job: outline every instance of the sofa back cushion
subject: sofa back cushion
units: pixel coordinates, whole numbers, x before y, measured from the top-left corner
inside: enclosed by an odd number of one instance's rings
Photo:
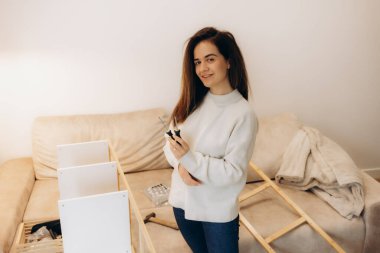
[[[124,172],[132,172],[146,170],[167,168],[170,167],[165,158],[162,149],[165,142],[164,133],[164,128],[158,117],[160,117],[166,121],[169,118],[164,109],[157,108],[147,110],[130,112],[117,114],[93,115],[55,116],[39,117],[33,122],[32,135],[33,163],[37,179],[57,177],[57,145],[100,140],[108,140],[115,150],[120,162],[122,168]]]
[[[258,118],[259,125],[254,149],[251,161],[256,165],[270,178],[274,178],[282,162],[282,156],[291,140],[302,125],[294,114],[290,113],[282,113],[273,116],[261,117]],[[247,181],[250,182],[261,180],[261,178],[253,171],[249,170]]]

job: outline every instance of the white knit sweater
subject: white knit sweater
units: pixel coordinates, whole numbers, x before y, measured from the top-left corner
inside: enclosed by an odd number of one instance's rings
[[[238,197],[246,181],[248,163],[253,151],[257,126],[256,118],[252,108],[237,90],[225,95],[214,95],[209,91],[200,107],[190,115],[180,127],[181,131],[181,137],[189,144],[190,150],[178,161],[173,155],[167,142],[164,149],[167,160],[173,167],[171,189],[168,202],[173,206],[185,210],[185,219],[212,222],[228,222],[237,217],[239,209],[238,202]],[[179,162],[190,173],[202,182],[200,186],[189,186],[184,183],[178,173],[178,166]]]

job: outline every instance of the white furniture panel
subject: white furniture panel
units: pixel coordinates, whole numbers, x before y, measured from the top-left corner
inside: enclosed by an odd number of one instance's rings
[[[62,200],[59,201],[59,210],[60,214],[64,248],[64,253],[85,253],[83,252],[100,253],[108,252],[117,253],[131,253],[130,219],[129,212],[128,191],[115,192],[95,195],[85,197]]]
[[[90,164],[97,163],[103,163],[109,161],[109,155],[108,142],[104,140],[99,141],[95,141],[79,143],[69,144],[57,145],[57,152],[58,168],[70,167]]]
[[[116,162],[109,162],[103,163],[93,164],[81,166],[62,168],[58,169],[58,182],[60,195],[60,199],[65,199],[97,194],[111,192],[118,190],[117,185],[117,169]]]

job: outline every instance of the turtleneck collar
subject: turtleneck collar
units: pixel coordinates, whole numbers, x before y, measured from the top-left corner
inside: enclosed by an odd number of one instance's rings
[[[213,94],[209,91],[207,95],[216,105],[221,106],[225,106],[234,103],[238,101],[243,97],[237,89],[234,89],[233,91],[227,94],[223,95],[217,95]]]

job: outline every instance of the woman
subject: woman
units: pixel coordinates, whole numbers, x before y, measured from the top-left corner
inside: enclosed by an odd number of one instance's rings
[[[245,184],[247,173],[246,169],[253,150],[256,130],[256,117],[248,101],[249,85],[244,61],[239,48],[232,34],[207,26],[199,31],[189,39],[184,55],[183,66],[181,96],[171,116],[171,124],[181,129],[181,138],[173,134],[173,139],[169,137],[164,149],[166,158],[173,167],[172,182],[169,202],[173,207],[174,214],[182,235],[192,250],[197,253],[216,252],[238,252],[238,234],[239,230],[238,203],[238,197]]]

